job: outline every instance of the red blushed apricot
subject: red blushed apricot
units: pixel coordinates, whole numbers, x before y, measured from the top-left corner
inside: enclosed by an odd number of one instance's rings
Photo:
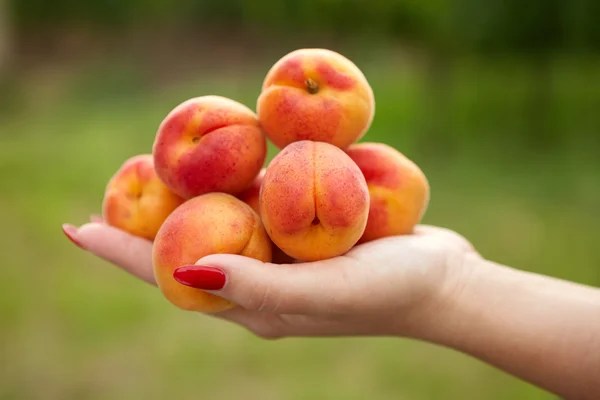
[[[241,200],[250,206],[256,213],[260,214],[259,202],[259,198],[260,190],[264,176],[267,168],[262,168],[259,173],[255,178],[251,185],[243,192],[236,196]]]
[[[357,165],[340,149],[328,143],[308,141],[299,141],[289,145],[278,154],[267,167],[260,193],[260,205],[261,217],[268,234],[276,246],[295,259],[303,261],[311,261],[324,259],[340,255],[352,248],[363,234],[367,221],[370,200],[365,179]]]
[[[421,220],[428,206],[430,191],[428,180],[420,168],[412,161],[392,147],[381,143],[361,143],[350,146],[346,151],[349,156],[360,168],[366,180],[371,198],[368,222],[364,233],[359,242],[361,243],[389,236],[411,234],[416,226]]]
[[[112,176],[107,185],[105,192],[102,206],[103,212],[103,220],[109,225],[146,239],[153,240],[160,227],[169,214],[185,201],[171,192],[157,176],[154,169],[152,155],[148,154],[133,156],[124,162],[117,172]]]
[[[267,150],[266,139],[255,114],[247,107],[233,100],[219,96],[202,96],[185,101],[170,112],[162,122],[158,130],[153,147],[153,155],[157,174],[171,190],[186,199],[210,192],[221,192],[231,194],[237,194],[248,188],[264,164]]]
[[[280,149],[295,141],[306,140],[325,142],[344,148],[360,139],[369,129],[375,113],[375,101],[372,89],[363,73],[353,62],[340,54],[327,49],[299,49],[288,54],[276,62],[266,75],[257,104],[257,112],[259,120],[269,139]]]
[[[266,172],[266,168],[263,168],[255,179],[250,187],[239,195],[237,197],[251,207],[256,213],[260,215],[259,199],[261,186]],[[276,264],[286,264],[293,263],[294,259],[286,254],[273,243],[271,243],[272,247],[272,262]]]
[[[233,196],[223,193],[209,193],[186,201],[169,216],[160,229],[154,242],[152,254],[155,278],[164,296],[174,305],[185,310],[212,313],[231,308],[236,305],[221,297],[179,283],[173,277],[174,270],[181,266],[195,263],[201,258],[215,253],[237,254],[267,262],[271,262],[271,243],[258,216],[249,206]]]

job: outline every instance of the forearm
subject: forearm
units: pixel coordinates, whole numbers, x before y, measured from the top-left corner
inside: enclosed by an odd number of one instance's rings
[[[422,338],[462,351],[534,384],[569,399],[600,399],[600,290],[593,288],[509,268],[490,262],[482,261],[472,266],[472,272],[463,289],[448,301],[448,309],[434,321]]]

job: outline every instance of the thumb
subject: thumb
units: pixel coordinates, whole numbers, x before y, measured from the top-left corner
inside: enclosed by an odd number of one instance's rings
[[[201,289],[229,300],[249,310],[286,314],[322,314],[341,313],[352,303],[348,295],[355,292],[346,286],[348,263],[355,263],[352,259],[340,257],[322,261],[307,263],[277,265],[238,255],[216,254],[202,258],[194,265],[183,266],[175,270],[173,276],[179,282],[185,285]]]

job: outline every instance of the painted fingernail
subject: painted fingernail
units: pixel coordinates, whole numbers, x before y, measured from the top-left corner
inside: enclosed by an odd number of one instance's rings
[[[104,221],[102,217],[98,215],[92,214],[90,217],[90,221],[94,223],[103,223]]]
[[[67,237],[70,240],[76,245],[82,249],[86,250],[84,246],[76,239],[77,232],[77,228],[74,226],[70,224],[62,224],[62,229],[64,233]]]
[[[188,265],[177,268],[172,275],[176,281],[184,285],[204,290],[220,290],[225,284],[226,280],[226,276],[223,270],[217,267],[196,265]]]

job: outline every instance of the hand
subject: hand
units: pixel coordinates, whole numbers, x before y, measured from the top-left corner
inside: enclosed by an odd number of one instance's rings
[[[238,307],[213,315],[242,325],[261,337],[381,335],[410,337],[461,351],[565,398],[595,399],[600,397],[600,316],[600,290],[593,288],[500,265],[483,259],[463,237],[449,230],[428,226],[417,226],[414,234],[387,238],[358,246],[343,256],[318,262],[275,265],[235,255],[210,255],[198,261],[197,265],[222,270],[227,278],[222,289],[209,291],[237,303]],[[64,225],[65,233],[78,245],[150,283],[155,284],[151,256],[152,243],[108,226],[96,219],[80,228]],[[179,269],[198,273],[199,267],[192,266]],[[188,280],[202,285],[200,275]]]
[[[461,289],[461,282],[479,256],[466,239],[453,232],[442,228],[420,225],[412,235],[390,237],[357,246],[345,255],[324,261],[280,265],[265,263],[241,256],[220,254],[205,257],[196,263],[225,271],[226,281],[223,289],[207,291],[238,303],[238,307],[213,315],[242,325],[261,337],[274,338],[295,336],[382,335],[414,336],[417,330],[443,310],[445,301]],[[96,217],[92,222],[77,228],[65,224],[65,233],[81,247],[151,284],[155,284],[151,256],[152,243],[104,224]]]

